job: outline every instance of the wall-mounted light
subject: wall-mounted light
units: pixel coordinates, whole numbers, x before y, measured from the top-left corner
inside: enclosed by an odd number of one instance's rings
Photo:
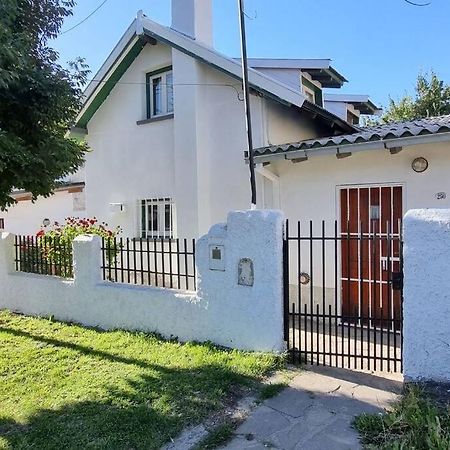
[[[45,228],[46,227],[50,225],[50,219],[46,218],[44,218],[42,224]]]
[[[109,206],[109,211],[112,213],[117,213],[124,212],[125,208],[123,204],[121,203],[110,203]]]
[[[412,169],[417,173],[421,173],[427,170],[428,166],[428,161],[423,157],[418,157],[414,159],[412,163]]]

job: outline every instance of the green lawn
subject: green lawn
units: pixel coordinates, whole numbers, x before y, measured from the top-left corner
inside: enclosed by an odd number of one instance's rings
[[[44,319],[31,318],[0,311],[0,448],[15,449],[31,448],[42,449],[100,448],[105,449],[156,449],[179,433],[187,425],[199,423],[211,413],[222,408],[228,396],[242,386],[254,386],[259,378],[275,368],[279,361],[275,356],[224,350],[210,345],[186,344],[163,340],[154,335],[121,331],[106,332]]]

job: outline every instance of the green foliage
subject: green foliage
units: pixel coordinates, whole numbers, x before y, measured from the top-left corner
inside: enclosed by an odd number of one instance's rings
[[[116,258],[117,254],[120,249],[114,238],[121,232],[120,226],[112,230],[108,228],[108,224],[104,222],[100,223],[96,218],[76,218],[70,217],[65,219],[65,224],[60,224],[56,221],[53,226],[44,227],[37,234],[37,247],[40,253],[35,255],[38,261],[43,259],[47,264],[55,269],[57,273],[52,274],[68,278],[73,276],[72,270],[73,260],[72,244],[74,239],[78,236],[83,235],[97,235],[105,239],[106,247],[106,257],[108,262],[112,262]]]
[[[260,398],[261,400],[265,400],[276,396],[288,386],[288,382],[280,382],[276,383],[271,383],[263,386],[260,393]]]
[[[448,406],[444,409],[439,407],[428,398],[415,386],[410,386],[407,390],[399,403],[395,405],[392,411],[382,415],[371,415],[363,414],[356,419],[354,425],[361,435],[363,443],[370,449],[407,449],[426,450],[430,449],[445,450],[450,449],[450,410]]]
[[[152,334],[122,331],[102,331],[50,320],[21,316],[0,310],[0,448],[20,450],[25,449],[158,449],[175,437],[187,426],[201,423],[212,413],[222,411],[236,391],[245,386],[253,386],[279,363],[277,356],[217,348],[212,345],[166,341]]]
[[[446,84],[441,80],[437,76],[432,70],[430,75],[426,74],[419,74],[417,80],[415,90],[415,97],[407,95],[396,102],[391,97],[389,105],[380,122],[387,123],[412,120],[420,118],[450,114],[450,85]]]
[[[209,432],[207,436],[193,449],[196,450],[206,450],[215,449],[223,445],[232,438],[234,431],[235,425],[230,421],[226,421]]]
[[[65,69],[58,64],[58,55],[47,43],[58,35],[65,17],[70,16],[75,0],[1,0],[0,6],[0,209],[4,209],[16,202],[10,195],[12,189],[23,189],[30,192],[35,200],[38,196],[49,196],[58,184],[57,180],[76,171],[82,165],[87,145],[66,136],[81,106],[82,90],[88,71],[82,58],[70,64],[69,69]]]

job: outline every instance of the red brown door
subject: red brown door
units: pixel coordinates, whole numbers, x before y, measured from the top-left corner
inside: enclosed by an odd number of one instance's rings
[[[343,321],[354,323],[358,322],[367,323],[371,318],[371,323],[384,328],[395,328],[391,319],[400,319],[401,309],[401,292],[396,289],[392,281],[400,270],[400,254],[401,248],[400,235],[403,206],[402,195],[402,186],[378,186],[374,187],[346,187],[340,189],[341,219],[341,292]]]

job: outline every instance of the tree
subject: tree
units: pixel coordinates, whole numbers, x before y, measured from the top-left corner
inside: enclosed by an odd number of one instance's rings
[[[58,179],[75,172],[83,163],[87,145],[69,137],[68,132],[81,106],[82,90],[88,71],[82,58],[70,64],[68,70],[58,64],[58,53],[48,45],[49,40],[57,37],[65,17],[71,16],[75,0],[1,0],[0,5],[0,209],[5,209],[16,202],[10,195],[13,189],[24,189],[32,194],[33,200],[40,196],[48,197],[58,184]]]
[[[381,118],[383,123],[388,123],[441,115],[450,114],[450,85],[446,84],[441,80],[437,76],[432,70],[430,75],[422,74],[418,74],[415,90],[416,93],[414,98],[408,95],[405,96],[396,102],[391,97],[388,108]]]

